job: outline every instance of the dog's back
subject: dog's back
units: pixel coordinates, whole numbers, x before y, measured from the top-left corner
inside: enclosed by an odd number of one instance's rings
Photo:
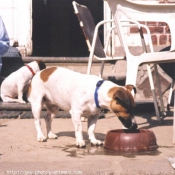
[[[40,72],[32,79],[31,88],[29,96],[29,101],[31,101],[31,103],[39,103],[41,104],[43,99],[49,101],[49,102],[58,106],[62,109],[68,111],[71,109],[71,104],[76,103],[80,105],[81,103],[85,103],[90,99],[92,98],[96,83],[100,78],[98,76],[82,74],[74,71],[59,67],[51,67]]]
[[[47,67],[45,65],[43,62],[39,61],[34,61],[22,67],[17,70],[9,75],[9,76],[5,78],[1,85],[1,97],[3,101],[8,102],[19,102],[24,103],[24,101],[22,99],[23,93],[27,90],[32,78],[35,74],[37,72],[41,70],[39,69],[43,69]],[[18,99],[15,98],[18,97]]]

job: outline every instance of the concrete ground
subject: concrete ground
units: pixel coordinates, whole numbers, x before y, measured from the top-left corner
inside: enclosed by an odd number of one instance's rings
[[[76,148],[75,143],[74,130],[72,122],[70,118],[55,118],[52,125],[53,127],[53,132],[58,135],[58,139],[54,140],[49,139],[47,142],[37,142],[36,137],[36,133],[34,125],[34,119],[0,119],[0,175],[10,174],[14,175],[18,174],[23,175],[47,175],[51,174],[55,175],[64,174],[72,174],[77,175],[81,174],[96,175],[155,175],[168,175],[175,174],[175,171],[167,159],[170,156],[175,157],[175,147],[172,142],[173,137],[172,133],[173,129],[173,113],[171,110],[164,119],[162,123],[160,123],[156,120],[155,113],[142,107],[140,110],[135,112],[137,122],[140,129],[148,129],[153,131],[157,139],[157,143],[159,147],[156,151],[146,152],[134,154],[135,153],[120,154],[106,150],[102,147],[91,147],[89,143],[86,130],[87,130],[87,123],[83,121],[83,132],[87,145],[87,147],[83,149]],[[122,127],[120,121],[111,113],[107,113],[104,118],[98,120],[95,132],[97,139],[104,140],[107,132],[112,129],[118,129]],[[42,127],[45,134],[46,132],[44,119],[42,119]]]

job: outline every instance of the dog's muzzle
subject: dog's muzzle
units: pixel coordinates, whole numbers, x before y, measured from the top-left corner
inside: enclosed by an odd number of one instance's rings
[[[126,128],[131,129],[137,129],[138,126],[137,125],[136,121],[134,117],[131,117],[126,119],[120,116],[121,117],[118,117],[121,122]]]

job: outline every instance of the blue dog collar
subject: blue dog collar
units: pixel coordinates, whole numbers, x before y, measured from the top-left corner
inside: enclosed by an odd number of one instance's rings
[[[98,90],[102,84],[103,84],[104,80],[99,80],[96,85],[95,94],[94,92],[94,97],[95,103],[97,108],[100,108],[98,98]]]

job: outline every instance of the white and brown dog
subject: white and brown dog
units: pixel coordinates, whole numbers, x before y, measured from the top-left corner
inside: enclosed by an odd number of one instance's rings
[[[13,102],[26,103],[23,99],[23,95],[26,90],[28,90],[31,80],[35,74],[41,70],[46,68],[46,65],[41,61],[34,61],[22,67],[16,71],[12,73],[7,77],[5,79],[2,83],[1,86],[1,97],[4,102]]]
[[[51,130],[51,123],[53,118],[58,110],[61,109],[69,112],[71,115],[75,130],[76,141],[76,145],[80,147],[84,147],[85,145],[82,134],[81,115],[88,117],[88,133],[90,142],[95,145],[100,145],[103,143],[101,141],[96,139],[94,133],[95,125],[98,118],[98,113],[100,112],[100,108],[108,109],[116,114],[125,127],[130,128],[137,128],[137,124],[133,115],[134,100],[131,94],[131,90],[135,88],[132,85],[122,86],[117,85],[109,81],[105,81],[101,80],[98,76],[92,75],[83,74],[69,70],[65,68],[57,67],[51,67],[37,73],[32,80],[31,85],[29,89],[28,95],[29,95],[28,99],[31,103],[32,110],[34,117],[35,121],[35,125],[37,132],[37,141],[46,141],[46,137],[42,133],[40,122],[40,114],[44,103],[47,108],[48,114],[45,119],[46,123],[47,133],[47,138],[57,138],[57,135],[53,134]]]

